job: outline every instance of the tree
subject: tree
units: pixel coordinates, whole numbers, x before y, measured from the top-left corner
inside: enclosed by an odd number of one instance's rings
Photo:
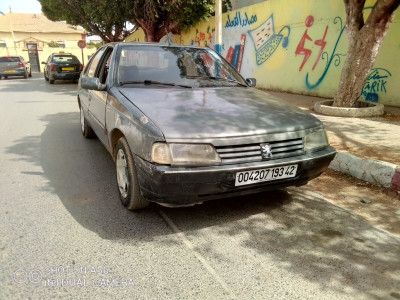
[[[176,34],[180,34],[182,30],[188,29],[192,26],[203,20],[205,20],[214,13],[215,0],[135,0],[133,3],[133,9],[131,17],[129,20],[138,27],[142,28],[145,34],[145,40],[149,42],[158,42],[162,37],[168,33]],[[223,0],[223,6],[224,12],[231,8],[230,0]]]
[[[133,0],[119,0],[115,1],[101,0],[38,0],[42,6],[42,11],[46,17],[53,21],[65,21],[69,24],[82,26],[87,31],[89,35],[99,35],[104,42],[109,42],[120,41],[133,32],[135,29],[127,30],[127,21],[132,12]]]
[[[340,107],[356,107],[359,98],[362,92],[369,73],[374,63],[381,44],[387,31],[393,19],[395,10],[399,7],[400,0],[377,0],[365,22],[364,19],[365,0],[344,0],[347,18],[346,23],[346,27],[348,38],[348,53],[342,71],[337,93],[334,98],[334,102],[333,106]]]

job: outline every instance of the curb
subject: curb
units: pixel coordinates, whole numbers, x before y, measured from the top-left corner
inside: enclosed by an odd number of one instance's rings
[[[332,100],[326,100],[324,101],[316,102],[314,106],[314,111],[323,115],[333,116],[340,117],[348,117],[352,118],[361,117],[368,117],[379,116],[384,114],[384,105],[380,103],[372,103],[362,102],[364,107],[355,108],[351,108],[333,107],[332,105],[334,101]]]
[[[400,167],[394,164],[377,160],[360,158],[346,151],[338,151],[335,157],[330,164],[329,168],[352,176],[368,182],[378,184],[384,187],[393,189],[400,192]]]

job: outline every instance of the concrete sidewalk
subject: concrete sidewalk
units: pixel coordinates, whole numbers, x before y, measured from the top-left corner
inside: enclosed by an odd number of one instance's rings
[[[385,115],[381,117],[361,118],[356,118],[334,117],[317,114],[313,111],[315,102],[326,100],[327,99],[317,97],[268,91],[268,92],[280,100],[293,104],[309,111],[323,122],[328,134],[331,145],[337,149],[338,153],[332,162],[330,168],[353,176],[366,181],[377,184],[400,191],[400,108],[390,107],[385,107]]]

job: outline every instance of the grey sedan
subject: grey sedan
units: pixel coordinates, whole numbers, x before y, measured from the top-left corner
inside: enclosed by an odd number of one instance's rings
[[[32,76],[30,63],[25,61],[23,57],[21,56],[2,56],[4,57],[0,57],[0,80],[2,77],[7,78],[13,76],[22,76],[25,78],[31,77]]]
[[[124,43],[112,43],[104,46],[95,54],[82,74],[78,86],[78,103],[80,108],[82,133],[86,137],[97,136],[115,160],[116,178],[120,199],[126,208],[132,210],[142,208],[153,202],[172,207],[193,205],[207,200],[261,192],[266,190],[303,185],[323,172],[337,153],[329,144],[322,123],[310,114],[296,107],[282,103],[269,94],[255,89],[256,79],[244,79],[231,65],[215,52],[207,48],[175,45]]]

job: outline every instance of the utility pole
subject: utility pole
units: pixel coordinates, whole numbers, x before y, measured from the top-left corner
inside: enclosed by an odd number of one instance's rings
[[[215,51],[220,54],[222,54],[222,0],[216,0],[215,13]]]

